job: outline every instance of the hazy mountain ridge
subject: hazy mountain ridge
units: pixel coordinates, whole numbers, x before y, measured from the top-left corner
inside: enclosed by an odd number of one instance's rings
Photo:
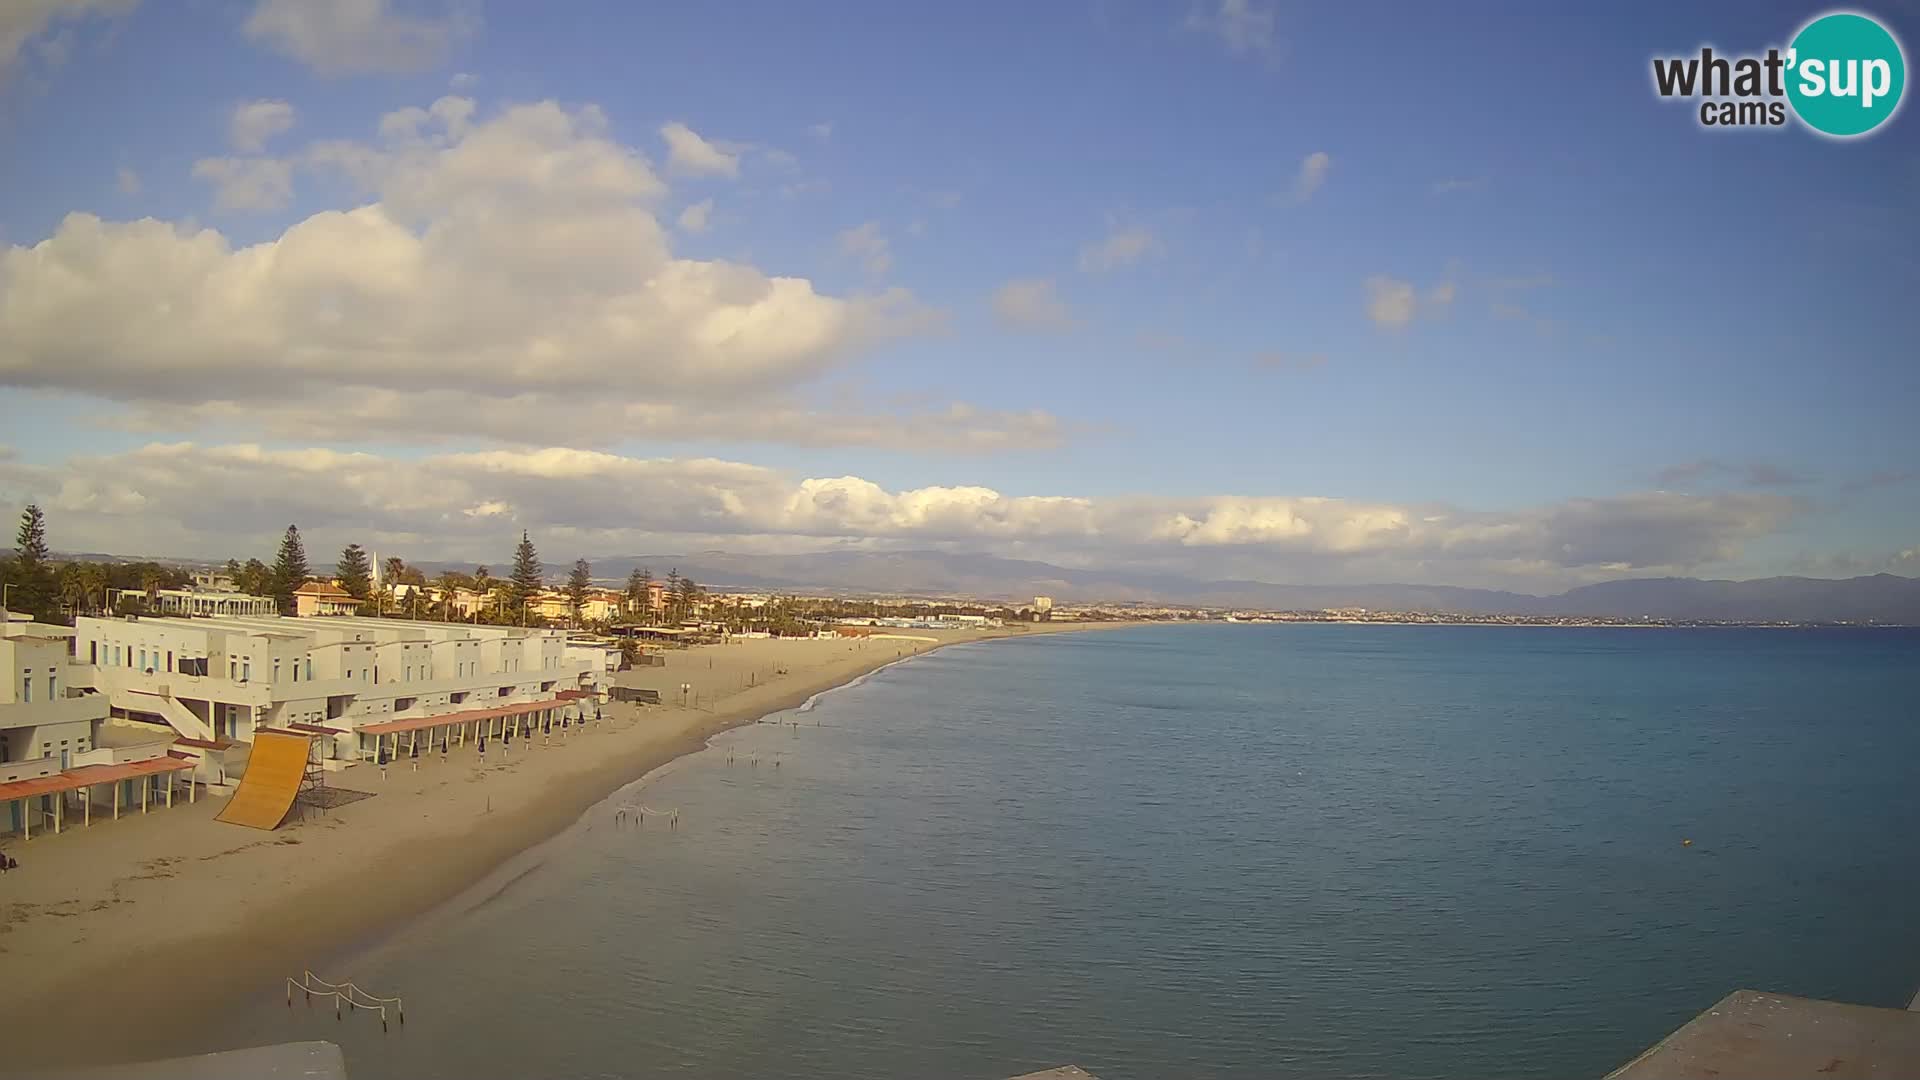
[[[1067,602],[1124,601],[1283,610],[1363,607],[1368,609],[1476,614],[1559,615],[1746,621],[1876,621],[1920,624],[1920,579],[1884,574],[1846,579],[1779,577],[1743,581],[1672,578],[1628,579],[1589,585],[1547,596],[1497,590],[1412,584],[1292,585],[1245,580],[1210,581],[1152,572],[1071,569],[1036,561],[924,551],[887,553],[843,552],[780,556],[754,556],[715,552],[677,555],[604,557],[593,561],[596,578],[622,578],[636,566],[644,566],[660,577],[673,567],[703,583],[726,588],[993,598],[1025,604],[1036,594]]]

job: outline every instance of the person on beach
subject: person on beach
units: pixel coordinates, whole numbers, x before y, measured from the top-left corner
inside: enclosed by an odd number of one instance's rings
[[[483,734],[479,737],[478,746],[479,763],[484,767],[486,752],[487,737]]]

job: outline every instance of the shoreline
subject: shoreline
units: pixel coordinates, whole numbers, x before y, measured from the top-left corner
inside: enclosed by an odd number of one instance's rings
[[[397,765],[387,780],[366,764],[328,775],[343,788],[376,790],[371,797],[268,833],[213,822],[218,798],[8,848],[22,863],[0,886],[0,1014],[35,1020],[8,1033],[8,1068],[80,1066],[229,1048],[212,1035],[224,1008],[318,962],[365,955],[421,918],[460,900],[515,862],[561,837],[598,805],[731,730],[798,707],[889,666],[954,645],[1141,625],[1105,622],[1049,625],[1010,631],[952,631],[929,643],[884,639],[789,639],[707,646],[671,653],[666,667],[622,672],[623,682],[697,682],[713,706],[614,706],[600,727],[575,736],[571,744],[522,749],[514,763],[478,766],[471,748],[413,770]],[[758,666],[772,661],[789,673],[760,683]]]

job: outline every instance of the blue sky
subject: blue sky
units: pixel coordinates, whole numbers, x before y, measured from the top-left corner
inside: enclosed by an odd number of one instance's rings
[[[1513,3],[1473,7],[1196,3],[567,5],[563,16],[505,3],[42,3],[0,19],[0,46],[17,41],[0,88],[0,382],[0,505],[42,500],[71,547],[223,555],[254,550],[296,514],[327,543],[359,536],[421,556],[486,557],[527,526],[572,556],[690,548],[941,547],[1299,580],[1399,579],[1546,589],[1619,575],[1920,571],[1920,374],[1916,374],[1920,145],[1909,109],[1872,137],[1841,144],[1797,128],[1714,133],[1650,89],[1650,56],[1780,45],[1820,7],[1801,5],[1613,5],[1589,15]],[[354,267],[355,240],[298,272],[247,265],[258,281],[212,300],[221,271],[123,227],[149,217],[178,239],[213,229],[228,251],[281,243],[312,219],[371,205],[421,242],[488,257]],[[464,141],[537,128],[553,171],[482,176],[460,164]],[[754,280],[668,298],[654,258],[688,271],[739,268]],[[568,251],[563,237],[647,236],[657,226],[662,250],[632,263],[615,249]],[[624,197],[585,187],[582,150],[620,154]],[[464,101],[407,142],[380,133],[384,115]],[[785,306],[752,303],[771,279],[803,280],[808,293]],[[323,348],[305,336],[315,309],[354,327]],[[766,335],[753,347],[704,336],[746,318]],[[1892,7],[1871,12],[1910,42],[1920,18]],[[601,335],[588,328],[635,304],[649,315]],[[676,159],[661,129],[691,131],[697,151]],[[736,468],[726,481],[685,476],[707,458]],[[498,286],[528,304],[459,304]],[[61,225],[74,212],[104,219],[97,237]]]

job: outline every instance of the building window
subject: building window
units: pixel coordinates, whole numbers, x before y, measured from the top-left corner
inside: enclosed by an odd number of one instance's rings
[[[280,680],[281,670],[280,659],[276,656],[273,660],[273,683],[278,684]]]
[[[58,700],[57,681],[57,675],[53,674],[49,674],[47,679],[49,700]]]
[[[312,681],[313,677],[310,656],[304,659],[306,677],[307,681]]]
[[[98,641],[89,641],[89,665],[98,666],[99,659],[98,652]]]
[[[251,675],[251,668],[250,657],[242,660],[241,681],[250,681]]]
[[[147,651],[143,648],[139,650],[139,669],[143,671],[147,669]]]
[[[236,658],[229,657],[229,680],[233,680],[237,678],[238,670],[238,662]]]
[[[166,670],[171,672],[174,668],[174,655],[172,650],[166,651]]]
[[[22,683],[22,695],[21,699],[22,703],[31,703],[32,699],[31,694],[31,675],[23,676]]]

